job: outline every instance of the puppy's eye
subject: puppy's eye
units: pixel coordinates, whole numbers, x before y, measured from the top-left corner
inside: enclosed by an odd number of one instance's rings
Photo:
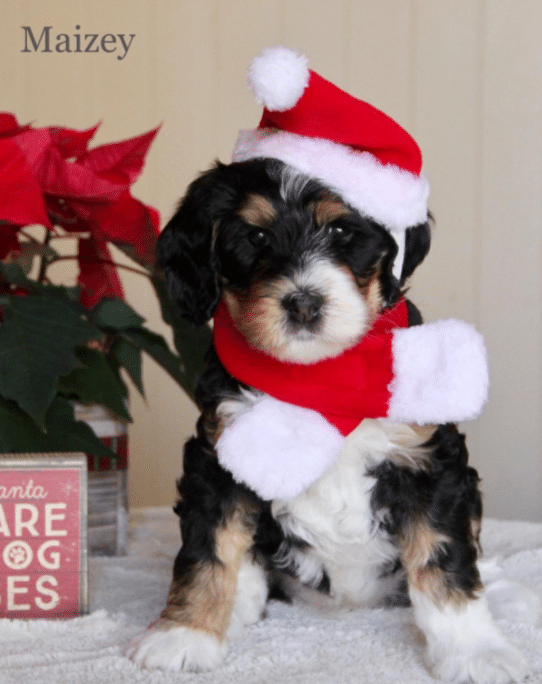
[[[333,238],[339,239],[343,241],[348,241],[352,235],[351,231],[344,227],[339,224],[327,224],[326,229],[327,233]]]
[[[266,232],[262,230],[253,230],[248,234],[248,239],[252,245],[256,247],[260,247],[265,246],[268,242],[268,238]]]

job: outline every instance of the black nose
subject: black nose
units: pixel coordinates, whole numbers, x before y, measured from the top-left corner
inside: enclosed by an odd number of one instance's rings
[[[308,291],[296,291],[285,296],[282,301],[282,305],[288,314],[290,322],[309,328],[313,327],[321,318],[324,299],[320,294]]]

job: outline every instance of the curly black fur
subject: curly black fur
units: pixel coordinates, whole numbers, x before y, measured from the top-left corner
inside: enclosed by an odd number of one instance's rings
[[[436,565],[443,571],[447,584],[452,587],[457,587],[471,598],[479,587],[480,578],[475,564],[478,556],[477,540],[472,536],[472,522],[482,518],[482,499],[478,488],[479,480],[477,472],[468,465],[468,455],[463,434],[459,433],[455,425],[448,424],[439,427],[426,445],[431,451],[430,467],[422,470],[400,467],[387,460],[368,472],[377,480],[371,494],[371,506],[375,517],[386,534],[396,538],[412,521],[423,521],[436,532],[450,538],[449,543],[443,544],[430,564]],[[386,515],[379,515],[383,510]]]

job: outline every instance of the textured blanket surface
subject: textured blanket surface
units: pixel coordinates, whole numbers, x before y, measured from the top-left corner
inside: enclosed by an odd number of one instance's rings
[[[224,665],[214,672],[177,674],[142,671],[123,656],[126,645],[140,630],[157,617],[163,606],[179,541],[177,519],[169,509],[147,509],[131,513],[131,550],[126,557],[90,559],[90,615],[65,621],[35,620],[0,620],[0,684],[127,684],[274,684],[281,682],[296,684],[375,684],[436,683],[423,665],[423,638],[413,625],[411,608],[361,610],[334,618],[314,615],[304,608],[274,603],[270,605],[266,619],[247,629],[243,637],[232,645]],[[499,556],[508,576],[542,592],[542,524],[485,520],[482,536],[486,556]],[[542,629],[501,618],[499,626],[527,657],[531,673],[527,684],[542,683]]]

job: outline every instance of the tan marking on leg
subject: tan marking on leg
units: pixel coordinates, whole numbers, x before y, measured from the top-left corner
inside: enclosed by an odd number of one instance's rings
[[[435,558],[440,546],[449,541],[448,537],[436,532],[424,521],[419,521],[408,526],[406,531],[403,535],[402,544],[402,556],[407,568],[411,568],[415,571],[426,565]]]
[[[248,511],[236,510],[233,515],[217,530],[215,551],[218,561],[204,561],[197,567],[188,583],[174,579],[171,585],[166,605],[161,617],[165,622],[160,625],[164,630],[182,625],[212,634],[222,641],[226,635],[230,621],[237,588],[237,579],[241,563],[252,544],[253,534],[246,521]]]
[[[434,531],[427,522],[423,520],[411,523],[403,535],[402,542],[401,555],[407,574],[409,584],[425,594],[436,606],[452,605],[458,608],[465,605],[474,597],[466,593],[459,587],[450,585],[443,570],[435,563],[440,547],[451,541],[449,537]],[[480,591],[482,586],[480,582]]]

